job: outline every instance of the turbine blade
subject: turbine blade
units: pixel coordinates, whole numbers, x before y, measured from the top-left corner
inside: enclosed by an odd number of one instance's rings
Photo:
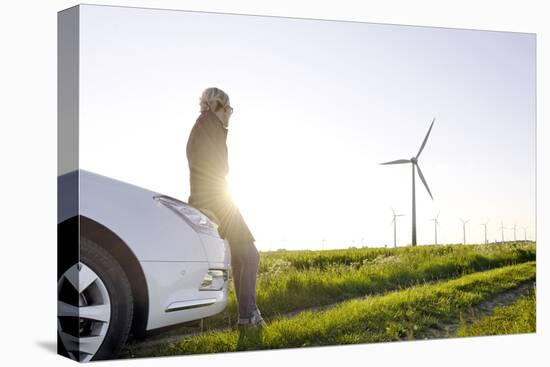
[[[395,215],[395,211],[394,211],[393,207],[391,208],[393,215]]]
[[[408,159],[401,159],[399,160],[391,161],[389,162],[381,163],[381,165],[396,164],[408,163],[412,162]]]
[[[418,173],[429,194],[433,201],[433,197],[425,179],[423,175],[419,165],[417,164]]]
[[[421,153],[424,148],[430,133],[432,128],[435,121],[435,116],[434,118],[427,133],[423,142],[416,157],[418,159]]]

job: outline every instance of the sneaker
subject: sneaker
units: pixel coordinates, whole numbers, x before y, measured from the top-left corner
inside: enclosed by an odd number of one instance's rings
[[[241,327],[266,327],[267,325],[263,318],[262,319],[261,313],[259,309],[255,309],[250,317],[245,318],[239,317],[238,322],[238,326]]]
[[[237,344],[237,350],[241,351],[244,350],[253,350],[262,349],[263,341],[263,335],[267,325],[261,316],[260,312],[257,308],[249,318],[239,318],[238,322],[239,336]]]

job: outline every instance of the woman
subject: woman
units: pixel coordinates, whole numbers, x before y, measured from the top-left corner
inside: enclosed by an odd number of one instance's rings
[[[266,325],[256,304],[256,279],[259,262],[259,254],[254,244],[255,240],[239,211],[229,195],[225,177],[228,172],[228,154],[226,142],[228,129],[229,119],[233,110],[229,103],[229,97],[225,92],[217,88],[207,88],[203,93],[200,99],[200,115],[197,119],[191,131],[187,145],[187,156],[190,172],[190,195],[188,200],[189,204],[204,211],[219,225],[218,229],[220,236],[229,242],[231,254],[231,266],[239,313],[238,326],[262,327]]]

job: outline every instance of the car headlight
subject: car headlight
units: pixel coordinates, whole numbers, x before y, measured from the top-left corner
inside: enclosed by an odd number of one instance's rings
[[[203,233],[219,236],[217,229],[219,226],[199,210],[190,206],[187,204],[181,201],[165,195],[158,196],[154,196],[153,199],[163,204],[173,211],[186,221],[196,230]]]
[[[202,291],[218,291],[223,289],[224,284],[228,279],[228,275],[226,270],[214,269],[209,269],[207,273],[203,278],[199,290]]]

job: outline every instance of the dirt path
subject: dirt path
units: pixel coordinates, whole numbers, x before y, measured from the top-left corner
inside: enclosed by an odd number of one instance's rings
[[[150,337],[143,341],[131,341],[124,347],[123,352],[131,353],[131,350],[139,350],[141,351],[158,345],[178,342],[192,336],[200,335],[202,332],[202,326],[199,320],[197,322],[179,327],[171,331],[162,333],[162,334]],[[322,311],[337,306],[340,302],[336,302],[331,304],[320,306],[306,308],[292,311],[278,316],[277,318],[291,318],[302,312],[307,311],[305,310],[316,312]],[[231,330],[230,326],[229,327],[219,328],[211,329],[220,332]],[[265,320],[269,323],[273,318],[269,318],[265,317]],[[361,296],[353,299],[362,299],[368,296]]]
[[[498,306],[507,306],[511,304],[521,296],[534,286],[534,281],[528,281],[521,284],[517,287],[502,293],[498,294],[491,298],[482,302],[471,309],[467,314],[463,315],[463,321],[468,324],[472,323],[482,317],[492,314],[494,309]],[[456,337],[456,333],[461,324],[459,320],[449,323],[444,323],[440,324],[438,329],[434,328],[425,333],[424,338],[432,339]]]
[[[129,341],[123,349],[123,353],[138,349],[138,350],[150,348],[158,345],[177,342],[192,336],[201,335],[203,331],[201,320],[196,320],[198,321],[188,323],[169,331],[161,333],[161,334],[148,337],[146,340],[140,341],[134,340]],[[307,311],[317,312],[326,310],[334,307],[344,301],[365,299],[365,298],[373,296],[378,296],[381,294],[370,294],[357,297],[347,298],[330,304],[303,308],[294,310],[274,317],[264,317],[265,321],[269,323],[271,321],[278,318],[291,318],[302,312]],[[221,332],[233,329],[235,328],[227,327],[219,327],[210,329],[213,331]],[[425,282],[422,284],[434,284],[439,282],[445,278]]]
[[[158,345],[178,342],[191,336],[200,335],[202,332],[202,326],[199,321],[194,324],[185,325],[168,332],[165,332],[159,335],[150,337],[143,341],[132,341],[126,345],[121,354],[132,354],[132,351],[139,350],[141,352]],[[515,288],[497,295],[475,306],[468,314],[463,317],[464,321],[469,323],[474,321],[483,316],[491,314],[495,307],[508,305],[514,302],[520,296],[526,292],[535,283],[532,281],[528,281]],[[461,322],[457,321],[451,323],[441,324],[438,329],[432,329],[423,334],[421,338],[433,339],[454,337]],[[341,303],[337,302],[332,304],[291,311],[281,316],[287,318],[291,318],[299,313],[307,310],[317,312],[329,309]],[[225,328],[218,328],[214,331],[226,331],[231,329],[227,327]],[[363,299],[369,296],[353,298],[356,299]],[[266,322],[271,320],[267,317]]]

